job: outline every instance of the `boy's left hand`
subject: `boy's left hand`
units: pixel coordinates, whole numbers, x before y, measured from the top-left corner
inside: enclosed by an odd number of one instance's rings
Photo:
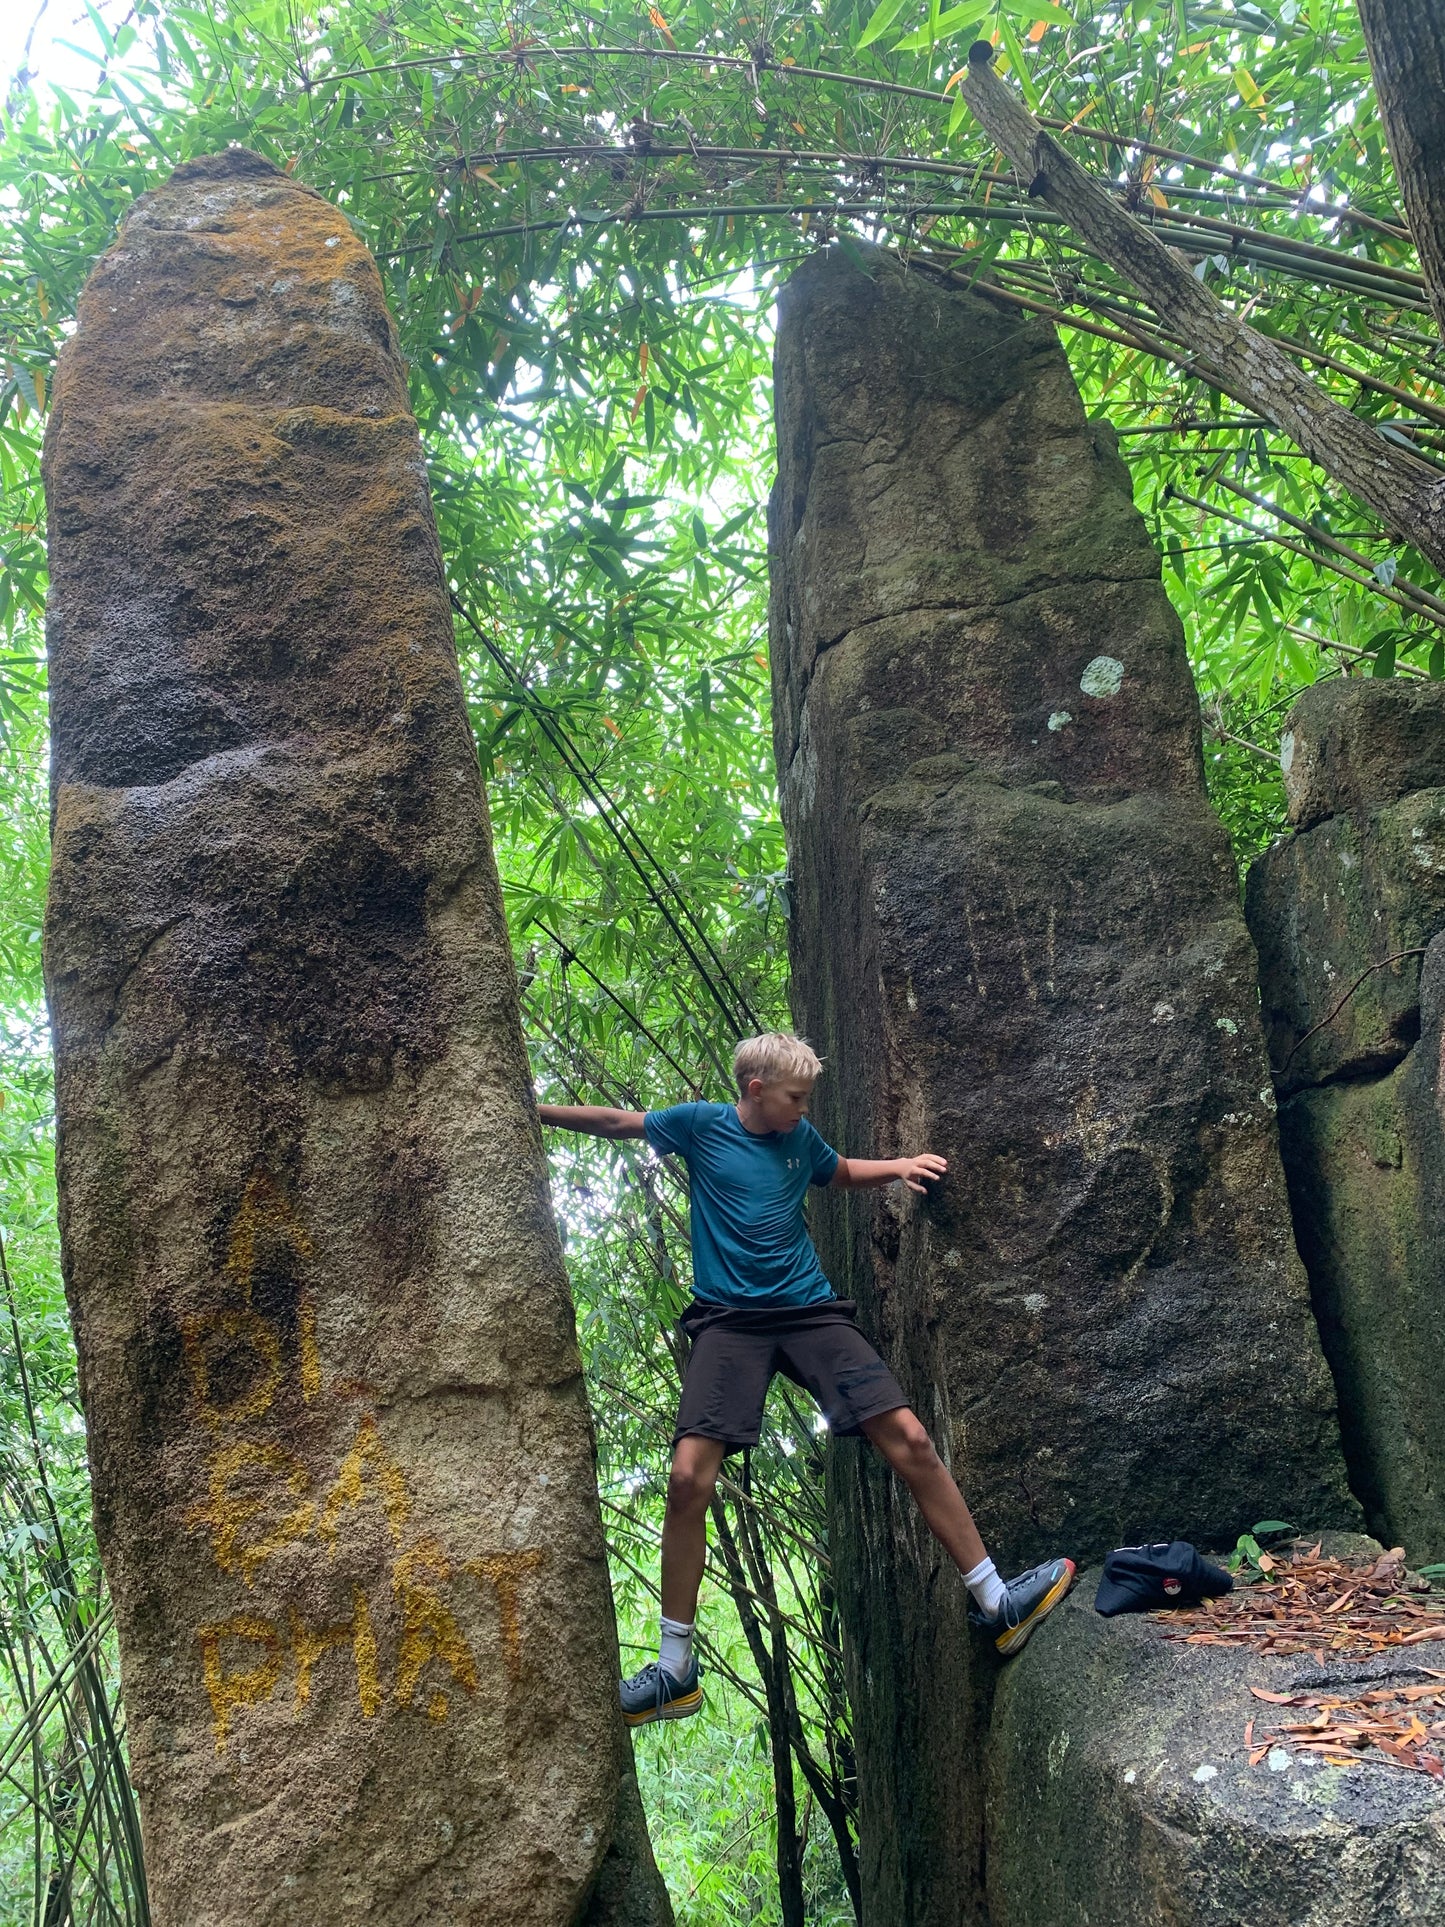
[[[898,1176],[911,1191],[926,1195],[929,1184],[942,1178],[947,1172],[947,1160],[937,1154],[925,1153],[912,1158],[898,1160]]]

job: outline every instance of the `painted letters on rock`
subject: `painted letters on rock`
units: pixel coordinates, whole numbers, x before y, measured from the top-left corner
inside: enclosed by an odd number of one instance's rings
[[[257,157],[238,151],[191,163],[137,205],[90,281],[59,372],[45,464],[51,528],[54,868],[46,970],[56,1040],[64,1265],[80,1352],[99,1536],[115,1603],[134,1776],[140,1789],[154,1918],[165,1927],[656,1924],[671,1918],[646,1841],[615,1693],[616,1648],[578,1353],[528,1089],[516,991],[420,446],[376,267],[337,211]]]

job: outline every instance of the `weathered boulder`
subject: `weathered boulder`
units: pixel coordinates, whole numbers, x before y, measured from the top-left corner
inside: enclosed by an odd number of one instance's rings
[[[1414,679],[1368,678],[1320,681],[1303,691],[1292,708],[1281,739],[1281,763],[1290,822],[1302,831],[1339,813],[1390,804],[1419,791],[1445,787],[1445,693],[1438,684]]]
[[[1204,796],[1197,705],[1180,628],[1107,426],[1089,422],[1052,329],[869,254],[866,274],[835,251],[802,267],[781,297],[776,396],[780,471],[770,517],[776,751],[794,882],[794,1015],[829,1061],[815,1108],[820,1127],[841,1149],[864,1155],[930,1148],[950,1158],[950,1177],[925,1204],[891,1193],[823,1195],[817,1223],[824,1258],[839,1289],[855,1295],[970,1498],[994,1557],[1011,1568],[1054,1550],[1086,1559],[1146,1534],[1222,1544],[1267,1513],[1317,1524],[1350,1523],[1334,1404],[1289,1226],[1247,934],[1226,839]],[[982,1787],[976,1758],[993,1672],[971,1656],[962,1589],[878,1460],[851,1445],[835,1454],[836,1548],[857,1721],[867,1902],[875,1918],[924,1927],[977,1919],[982,1902]]]
[[[616,1647],[579,1358],[532,1105],[510,955],[418,436],[376,267],[339,212],[256,156],[237,150],[189,164],[137,205],[90,281],[58,372],[45,466],[50,513],[54,875],[45,943],[56,1052],[64,1266],[80,1354],[98,1533],[115,1604],[134,1774],[141,1796],[154,1919],[163,1927],[644,1924],[671,1920],[648,1846],[615,1696]]]
[[[1027,1658],[1003,1671],[995,1701],[988,1788],[988,1895],[992,1927],[1210,1927],[1334,1927],[1341,1921],[1433,1924],[1445,1916],[1445,1785],[1370,1759],[1339,1767],[1275,1748],[1253,1766],[1243,1732],[1252,1717],[1259,1735],[1270,1730],[1272,1709],[1248,1691],[1337,1694],[1346,1700],[1377,1685],[1428,1684],[1440,1648],[1426,1645],[1356,1662],[1274,1657],[1166,1641],[1160,1624],[1145,1618],[1101,1619],[1091,1609],[1098,1574],[1090,1574],[1034,1637]]]
[[[1372,1529],[1420,1563],[1445,1558],[1445,1101],[1440,1068],[1445,1005],[1445,702],[1445,687],[1354,679],[1317,684],[1294,707],[1284,733],[1291,813],[1299,828],[1255,862],[1247,882],[1247,915],[1260,955],[1263,1010],[1281,1094],[1280,1132],[1299,1248],[1308,1271],[1321,1335],[1337,1384],[1347,1461]]]

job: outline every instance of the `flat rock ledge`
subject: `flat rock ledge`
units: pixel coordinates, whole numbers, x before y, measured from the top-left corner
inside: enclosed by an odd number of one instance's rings
[[[1090,1573],[1000,1676],[991,1728],[987,1810],[987,1878],[991,1927],[1236,1927],[1337,1927],[1338,1922],[1438,1923],[1445,1919],[1445,1785],[1424,1775],[1368,1761],[1337,1768],[1277,1751],[1251,1769],[1243,1735],[1251,1715],[1261,1741],[1276,1710],[1250,1696],[1251,1685],[1276,1692],[1366,1690],[1371,1683],[1414,1683],[1445,1664],[1445,1646],[1434,1643],[1322,1668],[1308,1655],[1287,1658],[1167,1641],[1158,1622],[1140,1615],[1105,1620],[1092,1610],[1098,1574]]]

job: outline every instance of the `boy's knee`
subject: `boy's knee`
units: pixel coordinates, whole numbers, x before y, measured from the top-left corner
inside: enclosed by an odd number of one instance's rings
[[[669,1478],[667,1492],[667,1508],[671,1513],[687,1515],[705,1511],[710,1503],[716,1486],[716,1474],[710,1475],[702,1468],[686,1464],[673,1466]]]
[[[886,1415],[886,1435],[877,1440],[898,1470],[906,1475],[926,1473],[940,1462],[933,1442],[925,1426],[911,1410],[902,1409]]]

